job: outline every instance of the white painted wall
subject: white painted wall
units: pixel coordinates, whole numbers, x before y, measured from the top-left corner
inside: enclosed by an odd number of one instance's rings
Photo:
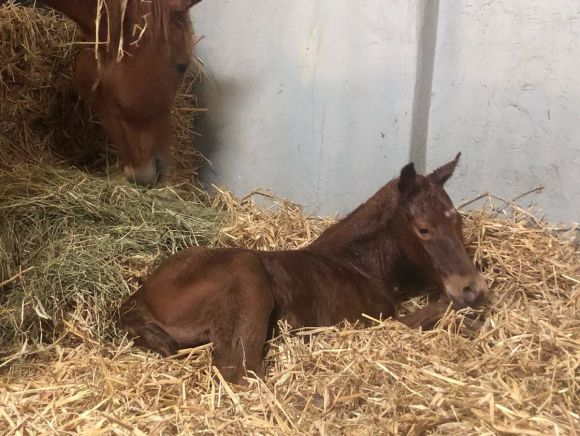
[[[449,189],[455,200],[467,199],[488,190],[504,197],[511,198],[537,186],[545,186],[545,192],[522,199],[523,207],[533,201],[553,220],[580,222],[580,0],[443,0],[440,6],[427,151],[428,162],[440,162],[447,159],[451,150],[463,150],[465,158],[456,178],[452,179]]]
[[[194,8],[195,31],[204,36],[197,49],[212,76],[205,84],[205,103],[209,106],[203,140],[214,167],[205,179],[243,194],[261,186],[306,205],[309,210],[322,213],[345,213],[367,198],[409,160],[412,127],[415,132],[414,148],[425,148],[427,169],[446,162],[460,149],[464,154],[457,175],[448,186],[454,200],[458,202],[488,190],[507,198],[543,184],[546,192],[532,197],[552,220],[580,221],[580,0],[442,0],[439,11],[432,94],[426,86],[423,64],[417,62],[422,25],[421,8],[427,0],[206,0]],[[426,143],[412,125],[413,103],[416,88],[427,96],[432,95]]]
[[[415,75],[416,31],[416,2],[412,0],[213,0],[202,2],[194,8],[195,31],[205,37],[196,48],[212,76],[205,84],[208,124],[204,130],[205,151],[214,164],[213,171],[205,175],[207,180],[244,194],[257,187],[270,188],[277,194],[299,201],[313,211],[331,213],[348,211],[366,199],[407,162]]]

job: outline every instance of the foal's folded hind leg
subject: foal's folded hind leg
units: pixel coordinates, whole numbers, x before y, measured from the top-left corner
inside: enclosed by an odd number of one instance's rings
[[[138,331],[139,338],[136,341],[137,346],[142,344],[151,349],[166,357],[176,354],[180,347],[176,340],[171,337],[167,332],[157,325],[152,323],[150,323],[141,327]]]
[[[235,332],[230,339],[222,339],[219,343],[215,343],[213,356],[214,364],[219,370],[223,377],[228,381],[235,384],[241,385],[245,384],[244,377],[252,372],[261,378],[264,374],[264,366],[262,358],[266,339],[266,328],[263,333],[255,330],[242,332]]]

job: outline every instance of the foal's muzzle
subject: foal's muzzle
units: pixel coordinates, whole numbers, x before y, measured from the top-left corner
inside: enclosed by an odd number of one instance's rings
[[[476,273],[477,274],[465,276],[455,275],[449,277],[444,280],[444,284],[445,292],[452,301],[455,309],[459,309],[467,307],[474,307],[481,303],[485,299],[488,292],[488,287],[486,281],[480,274]]]

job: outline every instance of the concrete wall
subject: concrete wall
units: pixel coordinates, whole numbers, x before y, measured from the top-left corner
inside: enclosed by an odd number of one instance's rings
[[[452,158],[459,149],[464,155],[456,177],[449,184],[450,193],[457,202],[488,190],[507,198],[543,184],[546,192],[532,197],[552,220],[580,221],[580,3],[576,0],[444,0],[439,7],[437,0],[206,0],[194,8],[195,31],[204,36],[197,49],[211,75],[204,85],[204,99],[209,108],[203,135],[204,150],[215,166],[204,175],[207,181],[228,187],[240,195],[261,186],[306,205],[310,211],[324,213],[347,212],[368,197],[413,156],[419,167],[430,169]]]
[[[212,75],[205,85],[205,99],[209,108],[204,131],[205,151],[215,166],[206,175],[206,180],[229,188],[242,195],[257,187],[270,188],[277,194],[299,201],[313,211],[324,213],[344,212],[364,201],[408,161],[416,59],[416,2],[408,0],[213,0],[200,3],[194,10],[195,31],[205,36],[196,49]]]
[[[463,150],[465,158],[456,177],[450,181],[449,190],[455,200],[470,198],[484,191],[491,191],[504,197],[511,198],[537,186],[545,186],[544,193],[529,196],[521,201],[523,207],[534,201],[550,219],[571,222],[580,222],[580,2],[576,0],[446,0],[441,2],[436,49],[427,154],[429,162],[437,162],[448,158],[450,150]]]

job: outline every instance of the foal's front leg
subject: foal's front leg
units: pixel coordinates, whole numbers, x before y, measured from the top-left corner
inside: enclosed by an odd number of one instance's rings
[[[432,329],[439,320],[443,318],[449,307],[450,303],[448,300],[434,302],[429,304],[423,308],[405,316],[401,316],[395,317],[395,320],[400,322],[412,328]],[[483,322],[477,319],[472,319],[464,316],[462,324],[464,333],[468,336],[474,336],[483,325]]]
[[[415,311],[405,316],[398,316],[393,319],[406,325],[411,328],[417,328],[430,329],[434,327],[437,322],[444,316],[449,306],[449,301],[437,301],[429,304],[423,308]]]

